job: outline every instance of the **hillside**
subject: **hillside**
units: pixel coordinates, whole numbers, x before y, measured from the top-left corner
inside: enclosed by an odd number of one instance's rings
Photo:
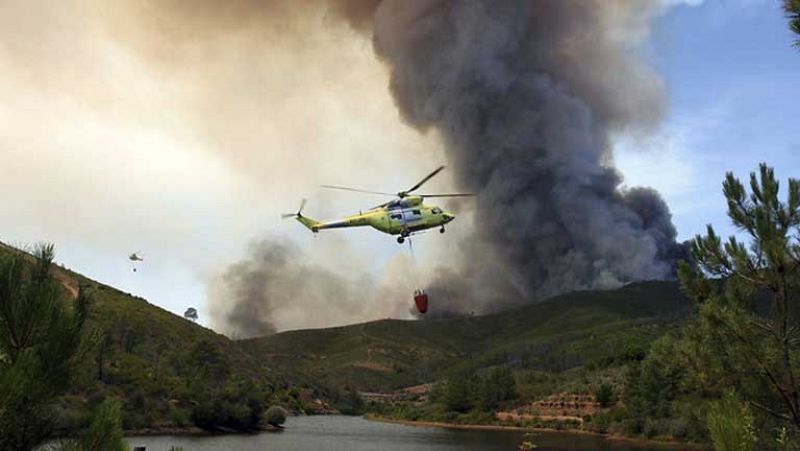
[[[269,366],[278,366],[302,372],[320,381],[338,386],[350,386],[362,391],[387,391],[435,381],[458,369],[478,369],[504,363],[519,369],[559,372],[580,366],[603,367],[642,356],[651,341],[678,324],[692,311],[691,303],[681,292],[676,282],[643,282],[629,285],[616,290],[576,292],[556,297],[543,302],[492,315],[421,321],[386,320],[335,328],[284,332],[272,336],[243,341],[241,346]]]
[[[512,310],[489,315],[408,321],[388,320],[332,328],[290,331],[267,337],[235,341],[135,297],[61,267],[53,267],[52,275],[64,286],[64,300],[74,299],[79,289],[91,292],[92,304],[88,332],[99,337],[81,371],[78,387],[58,402],[66,426],[85,421],[88,409],[110,395],[122,399],[124,426],[128,429],[158,429],[224,422],[241,425],[253,405],[281,404],[295,411],[324,412],[333,407],[352,414],[361,411],[361,403],[355,392],[384,394],[367,396],[379,403],[367,405],[371,411],[394,417],[493,423],[504,415],[519,419],[535,409],[538,420],[549,415],[570,421],[582,421],[596,409],[592,393],[601,385],[610,383],[618,394],[623,388],[625,367],[644,358],[651,342],[683,323],[693,311],[692,303],[684,296],[675,282],[639,282],[615,290],[574,292]],[[517,397],[503,404],[502,416],[453,416],[437,404],[424,403],[435,394],[429,390],[438,382],[477,375],[483,379],[498,367],[510,369],[516,382]],[[0,258],[19,251],[0,243]],[[410,399],[412,404],[383,403],[381,399]],[[570,398],[574,407],[564,407]]]
[[[328,408],[314,402],[317,398],[330,399],[334,393],[300,374],[266,365],[256,356],[249,354],[235,341],[165,310],[140,298],[95,281],[55,264],[50,274],[64,286],[64,300],[75,299],[79,289],[89,291],[91,299],[90,316],[86,332],[94,341],[79,375],[77,389],[59,401],[65,427],[85,421],[89,408],[107,396],[119,397],[123,402],[123,421],[126,429],[140,429],[188,426],[192,424],[193,409],[204,402],[244,403],[251,397],[265,404],[277,402],[297,411],[311,411]],[[0,243],[0,259],[21,251]]]

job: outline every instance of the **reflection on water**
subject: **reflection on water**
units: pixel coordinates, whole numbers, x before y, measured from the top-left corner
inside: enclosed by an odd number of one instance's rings
[[[451,430],[437,428],[417,427],[369,421],[359,417],[331,416],[313,416],[309,417],[289,417],[284,431],[276,433],[264,433],[253,435],[227,435],[208,437],[169,436],[133,437],[128,439],[131,446],[146,446],[148,451],[168,451],[171,446],[180,446],[186,451],[253,451],[260,450],[290,451],[311,450],[342,451],[433,451],[456,450],[515,451],[523,440],[523,433],[515,431],[485,431]],[[535,434],[536,451],[596,450],[601,451],[642,451],[658,449],[651,447],[639,447],[607,441],[600,437],[586,435],[548,432]]]

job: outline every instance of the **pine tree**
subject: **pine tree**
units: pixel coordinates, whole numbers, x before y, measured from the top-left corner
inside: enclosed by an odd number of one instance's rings
[[[784,9],[788,19],[789,19],[789,27],[791,31],[799,36],[794,42],[796,46],[800,47],[800,0],[784,0]]]
[[[697,236],[692,243],[692,255],[696,261],[697,269],[685,263],[680,268],[681,281],[686,290],[700,303],[698,335],[705,341],[703,349],[712,350],[709,354],[732,380],[731,384],[741,388],[741,394],[746,402],[775,418],[800,427],[800,394],[798,390],[796,357],[800,340],[800,325],[797,321],[797,298],[800,293],[800,180],[789,179],[786,202],[779,201],[779,183],[775,178],[773,169],[762,163],[758,173],[751,173],[749,195],[742,183],[729,172],[723,184],[730,219],[743,235],[747,237],[747,243],[732,236],[724,243],[709,224],[706,236]]]
[[[53,245],[43,244],[36,247],[33,256],[21,253],[0,260],[0,449],[28,451],[35,448],[49,438],[54,428],[54,419],[51,407],[53,399],[68,389],[79,358],[86,348],[82,333],[87,316],[89,300],[82,289],[69,307],[63,288],[49,274],[54,255]]]

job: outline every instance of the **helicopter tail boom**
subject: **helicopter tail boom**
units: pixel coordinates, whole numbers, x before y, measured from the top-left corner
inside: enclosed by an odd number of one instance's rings
[[[304,225],[307,228],[313,232],[318,233],[320,226],[324,224],[314,219],[304,216],[298,214],[296,217],[297,221]]]

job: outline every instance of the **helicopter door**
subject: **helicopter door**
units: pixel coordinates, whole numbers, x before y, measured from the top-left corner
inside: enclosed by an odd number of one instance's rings
[[[411,230],[417,229],[422,222],[422,217],[421,210],[418,208],[403,209],[404,218],[406,227]]]
[[[405,231],[406,229],[405,221],[402,213],[402,209],[393,209],[389,211],[389,223],[391,228],[394,228],[399,225],[402,231]]]
[[[406,214],[406,211],[401,208],[397,210],[397,214],[400,216],[400,220],[403,232],[402,231],[402,235],[407,236],[408,234],[408,222]]]

